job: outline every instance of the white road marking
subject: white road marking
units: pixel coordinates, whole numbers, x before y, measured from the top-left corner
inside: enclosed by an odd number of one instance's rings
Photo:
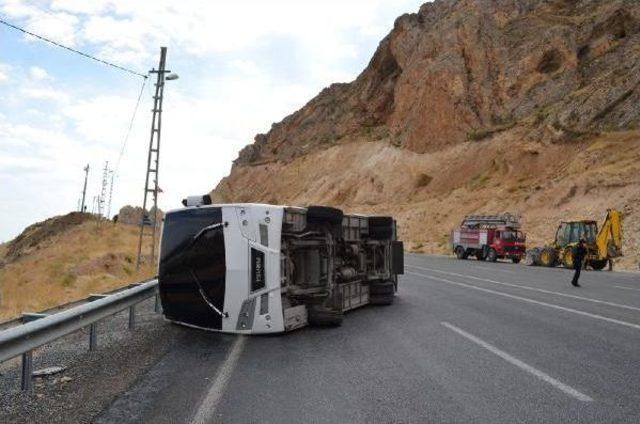
[[[471,341],[477,344],[515,366],[529,373],[576,399],[585,402],[590,402],[594,400],[592,398],[565,384],[543,372],[527,364],[503,351],[492,345],[473,335],[447,322],[441,322],[442,325],[446,327]]]
[[[198,408],[191,421],[192,424],[202,424],[214,421],[214,415],[219,402],[223,394],[225,388],[236,366],[245,345],[246,336],[238,336],[231,349],[225,361],[221,366],[212,385],[210,387],[207,393],[199,404]]]
[[[614,286],[615,287],[621,289],[631,290],[636,291],[640,291],[640,289],[638,288],[634,288],[622,286],[616,286],[618,285]]]
[[[539,301],[498,291],[475,286],[468,284],[456,282],[450,280],[412,272],[405,272],[405,274],[409,274],[442,282],[463,287],[470,288],[476,290],[522,301],[559,310],[593,318],[640,330],[640,325],[595,314],[544,302]]]
[[[435,269],[408,265],[411,267],[426,271],[431,271],[449,275],[472,279],[491,283],[533,291],[576,299],[596,303],[602,304],[619,308],[627,309],[636,311],[640,311],[639,307],[630,306],[591,298],[563,293],[517,284],[502,282],[484,278],[477,277],[470,275],[443,271]]]

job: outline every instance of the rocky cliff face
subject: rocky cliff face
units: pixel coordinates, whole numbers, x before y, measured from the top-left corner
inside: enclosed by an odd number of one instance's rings
[[[529,117],[537,119],[540,131],[531,135],[536,138],[558,139],[579,133],[635,127],[639,121],[639,59],[640,5],[637,1],[565,0],[439,0],[423,5],[419,12],[398,18],[392,31],[381,43],[369,65],[355,81],[349,84],[335,84],[326,89],[304,107],[274,126],[269,133],[257,135],[254,143],[243,150],[236,163],[240,165],[276,160],[285,160],[362,135],[375,139],[384,139],[415,152],[427,152],[510,127]]]
[[[551,237],[556,219],[591,215],[598,220],[611,205],[626,210],[629,226],[635,229],[639,212],[633,202],[640,193],[637,159],[640,148],[635,130],[640,123],[640,2],[633,0],[439,0],[423,5],[417,13],[400,16],[363,73],[352,83],[331,85],[301,109],[274,125],[241,152],[230,174],[211,194],[219,201],[257,201],[287,203],[330,203],[349,209],[393,213],[400,216],[405,238],[433,250],[444,250],[443,235],[466,213],[482,211],[499,212],[508,209],[524,214],[537,238]],[[626,232],[632,240],[636,233]]]

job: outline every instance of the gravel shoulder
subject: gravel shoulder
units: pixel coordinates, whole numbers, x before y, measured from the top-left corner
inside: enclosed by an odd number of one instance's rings
[[[67,367],[63,372],[42,378],[34,378],[34,390],[30,393],[20,392],[21,360],[17,358],[0,365],[0,422],[7,423],[39,422],[44,423],[89,423],[119,395],[130,387],[170,350],[175,344],[180,342],[180,332],[178,328],[163,320],[162,315],[153,312],[154,300],[150,299],[138,305],[136,309],[136,328],[132,331],[128,330],[128,312],[124,311],[99,323],[98,336],[98,349],[92,353],[88,349],[88,328],[37,349],[34,353],[33,364],[34,371],[51,366]]]

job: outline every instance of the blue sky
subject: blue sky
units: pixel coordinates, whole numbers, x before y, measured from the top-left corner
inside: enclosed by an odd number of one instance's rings
[[[208,192],[227,174],[239,150],[261,132],[303,105],[330,83],[352,81],[366,65],[380,40],[389,32],[397,15],[417,11],[423,0],[327,0],[321,1],[275,0],[216,1],[194,0],[171,1],[69,0],[0,0],[0,16],[5,20],[79,49],[144,73],[156,65],[161,44],[168,46],[168,67],[180,75],[180,80],[168,82],[165,92],[160,185],[164,192],[159,201],[162,209],[176,208],[183,196]],[[99,193],[102,167],[107,160],[113,168],[117,162],[142,79],[59,49],[0,25],[0,242],[10,240],[31,223],[76,209],[82,187],[83,167],[90,163],[88,202]],[[141,205],[151,109],[151,84],[146,89],[127,147],[117,170],[114,188],[112,215],[124,204]]]

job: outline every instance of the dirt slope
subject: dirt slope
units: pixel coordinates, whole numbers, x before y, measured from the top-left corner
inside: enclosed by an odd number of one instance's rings
[[[636,129],[640,120],[640,5],[637,1],[553,0],[441,0],[425,4],[418,13],[399,17],[391,33],[381,43],[369,65],[353,83],[332,85],[302,108],[262,134],[241,152],[230,174],[212,193],[217,201],[251,201],[298,204],[326,203],[352,210],[395,214],[400,220],[403,237],[415,251],[445,252],[447,232],[467,213],[509,211],[522,214],[532,243],[551,239],[560,219],[591,217],[600,221],[609,207],[619,207],[625,214],[625,267],[637,267],[637,245],[640,222],[639,134]]]
[[[138,236],[138,227],[99,220],[90,214],[73,213],[52,218],[29,227],[18,237],[0,248],[0,319],[10,318],[24,312],[38,311],[67,302],[83,298],[92,293],[100,293],[153,275],[153,267],[147,264],[137,271],[135,264]]]

